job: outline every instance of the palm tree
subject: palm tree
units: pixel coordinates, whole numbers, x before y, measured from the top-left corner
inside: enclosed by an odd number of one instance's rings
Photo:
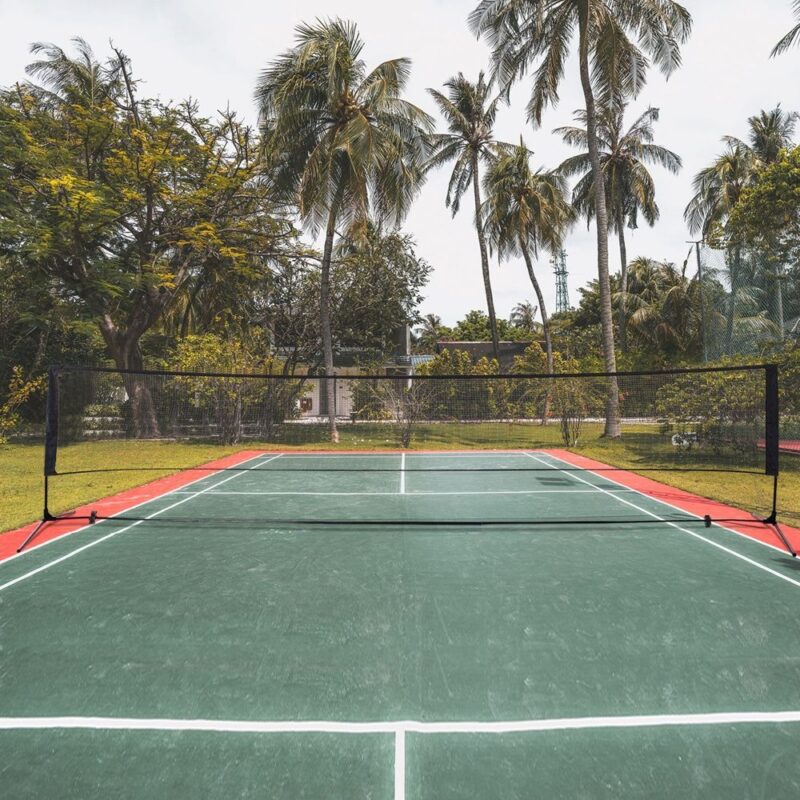
[[[493,298],[487,249],[480,213],[481,203],[480,163],[492,163],[504,146],[493,139],[493,129],[501,97],[490,99],[491,83],[486,81],[484,73],[480,72],[476,83],[471,83],[461,73],[445,82],[446,95],[434,89],[428,89],[446,122],[448,133],[438,133],[433,136],[433,151],[428,167],[433,168],[455,161],[446,196],[446,204],[454,216],[458,213],[461,199],[471,185],[474,199],[475,220],[493,349],[494,358],[499,359],[499,341],[496,315]]]
[[[586,108],[587,149],[596,186],[602,183],[602,170],[597,132],[596,93],[603,105],[608,106],[627,95],[635,96],[643,86],[648,57],[667,75],[680,64],[680,45],[687,39],[691,29],[691,18],[687,10],[673,0],[487,0],[482,0],[469,17],[471,27],[480,36],[486,36],[492,48],[495,72],[504,89],[532,72],[533,86],[528,108],[528,117],[539,125],[546,107],[557,102],[559,85],[563,77],[571,43],[576,32],[579,70]],[[611,295],[608,262],[608,215],[605,192],[596,192],[595,199],[598,264],[604,356],[607,371],[616,372]],[[616,380],[610,380],[607,400],[605,434],[612,437],[620,436],[618,386]]]
[[[437,315],[430,313],[423,316],[421,323],[417,331],[417,342],[420,347],[430,350],[434,349],[437,342],[441,337],[443,329],[442,319]]]
[[[750,131],[747,143],[733,136],[722,137],[727,149],[710,165],[696,174],[693,183],[695,193],[683,214],[692,233],[701,233],[703,240],[724,238],[726,224],[730,215],[746,188],[754,182],[760,169],[776,161],[783,149],[791,145],[798,117],[796,113],[786,113],[778,106],[770,111],[762,111],[748,120]],[[734,243],[729,249],[728,265],[730,288],[726,313],[727,318],[725,339],[728,355],[733,353],[735,320],[740,292],[748,288],[742,285],[744,263],[741,245]],[[779,265],[773,276],[779,310],[782,305],[782,273]],[[778,311],[778,329],[783,332],[782,312]]]
[[[748,118],[749,131],[748,144],[733,136],[723,136],[723,141],[731,146],[738,146],[750,152],[754,160],[752,166],[754,171],[762,167],[775,163],[780,157],[782,150],[791,146],[797,123],[800,116],[797,112],[785,112],[779,104],[775,108],[769,111],[762,110],[759,114]]]
[[[783,53],[795,44],[800,41],[800,22],[797,23],[777,44],[773,49],[770,57],[774,57]],[[793,14],[800,20],[800,0],[794,0],[793,5]]]
[[[536,316],[538,312],[538,308],[529,301],[523,301],[515,305],[510,315],[509,321],[512,326],[521,330],[526,331],[533,332],[539,327],[536,321]]]
[[[554,252],[560,249],[567,229],[573,218],[573,213],[565,196],[565,181],[560,175],[542,170],[533,171],[530,166],[530,152],[521,139],[519,145],[505,152],[490,165],[484,183],[487,198],[482,211],[486,231],[492,244],[496,248],[500,259],[522,255],[541,311],[549,372],[553,373],[553,355],[549,321],[542,291],[534,270],[533,261],[542,246]]]
[[[433,122],[427,114],[401,97],[409,77],[410,61],[404,58],[385,61],[369,73],[360,57],[364,45],[354,24],[337,19],[301,25],[296,29],[296,45],[273,61],[260,76],[256,92],[269,166],[268,179],[274,183],[276,193],[295,203],[305,225],[314,233],[325,227],[320,286],[320,322],[325,372],[329,377],[333,371],[333,342],[330,317],[330,268],[337,225],[346,226],[373,213],[379,220],[396,225],[404,217],[423,180]],[[334,407],[334,380],[326,380],[331,441],[338,440]]]
[[[627,255],[625,228],[635,229],[640,214],[652,228],[661,213],[655,200],[655,183],[646,165],[657,164],[676,175],[683,164],[679,155],[654,143],[654,124],[659,120],[659,109],[650,107],[625,131],[623,119],[624,107],[616,103],[610,107],[598,109],[597,133],[610,227],[618,236],[620,250],[622,299],[619,311],[620,340],[623,353],[627,348],[627,317],[624,297],[627,285]],[[567,144],[580,148],[585,151],[565,160],[558,169],[565,176],[581,175],[571,195],[575,209],[591,223],[595,214],[595,184],[587,144],[586,111],[578,111],[575,115],[579,126],[562,127],[555,130]]]

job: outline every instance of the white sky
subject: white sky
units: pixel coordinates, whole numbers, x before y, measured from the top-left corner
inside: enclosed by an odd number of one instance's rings
[[[465,21],[474,0],[408,0],[393,4],[371,0],[297,0],[290,2],[239,0],[139,0],[135,3],[117,3],[106,0],[0,0],[0,86],[22,79],[31,41],[51,41],[65,48],[75,34],[87,39],[98,56],[106,57],[110,38],[132,58],[136,75],[145,82],[141,91],[167,99],[196,98],[207,115],[228,104],[254,123],[253,88],[260,69],[293,42],[293,28],[300,22],[333,15],[356,21],[366,44],[364,55],[368,68],[387,58],[406,56],[414,61],[408,97],[431,113],[435,110],[425,88],[437,87],[459,70],[473,80],[481,68],[487,69],[487,48],[469,33]],[[630,119],[650,104],[662,109],[656,141],[683,156],[684,170],[676,177],[654,168],[661,219],[653,230],[645,227],[628,234],[628,257],[643,255],[682,263],[689,249],[682,212],[690,196],[692,176],[720,151],[722,134],[747,135],[747,117],[782,102],[785,109],[800,110],[800,48],[771,61],[770,48],[793,24],[790,0],[684,0],[694,19],[694,34],[684,50],[684,65],[667,83],[656,71],[630,113]],[[472,308],[484,308],[485,303],[470,201],[454,220],[443,204],[449,174],[443,170],[429,179],[404,227],[416,237],[419,253],[435,267],[422,311],[437,313],[450,325]],[[571,152],[551,132],[554,127],[570,123],[573,110],[583,105],[576,67],[572,63],[562,87],[560,106],[548,113],[541,128],[535,131],[524,121],[525,85],[517,89],[512,106],[502,111],[497,126],[497,138],[516,142],[522,133],[538,164],[554,167]],[[534,298],[522,263],[510,262],[492,268],[497,313],[506,316],[517,302]],[[595,275],[594,233],[576,225],[567,242],[571,302],[577,304],[577,288]],[[539,264],[547,301],[552,311],[555,295],[549,262]],[[612,269],[618,269],[616,245],[611,241]]]

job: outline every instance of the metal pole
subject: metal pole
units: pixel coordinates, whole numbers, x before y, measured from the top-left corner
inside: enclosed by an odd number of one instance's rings
[[[703,362],[707,364],[708,358],[707,344],[706,337],[705,290],[703,277],[702,262],[700,252],[700,248],[701,240],[694,242],[696,252],[696,256],[698,271],[698,280],[700,288],[700,329],[703,352]]]

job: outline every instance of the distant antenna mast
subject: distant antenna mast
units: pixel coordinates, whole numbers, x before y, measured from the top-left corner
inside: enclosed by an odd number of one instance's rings
[[[568,273],[566,263],[566,251],[562,249],[550,259],[553,267],[556,279],[556,313],[566,312],[570,310],[570,306],[568,288]]]

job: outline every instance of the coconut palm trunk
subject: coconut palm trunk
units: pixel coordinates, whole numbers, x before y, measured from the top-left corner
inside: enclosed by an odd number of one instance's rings
[[[339,440],[336,418],[336,381],[332,376],[334,371],[330,305],[330,270],[332,258],[336,219],[342,199],[343,191],[341,185],[337,190],[330,208],[326,230],[321,268],[320,287],[320,321],[323,352],[323,360],[326,378],[325,384],[328,408],[328,420],[330,440],[336,444]]]
[[[623,353],[627,352],[627,317],[626,296],[628,283],[627,278],[628,269],[626,241],[624,231],[624,220],[621,208],[617,208],[617,223],[620,256],[621,268],[620,275],[621,281],[621,295],[619,313],[620,346]]]
[[[482,270],[492,340],[493,356],[499,362],[499,341],[496,315],[491,284],[487,246],[480,216],[481,202],[479,171],[478,157],[477,152],[473,156],[472,172],[475,210],[475,225],[479,244]]]
[[[602,334],[605,367],[607,372],[616,372],[616,365],[609,269],[608,236],[608,220],[605,191],[595,191],[596,226],[598,257],[598,272]],[[588,3],[583,3],[579,15],[579,56],[581,81],[586,105],[587,121],[588,149],[595,187],[600,187],[604,185],[597,138],[597,123],[595,102],[591,83],[589,62]],[[616,377],[611,377],[608,383],[608,393],[606,401],[606,417],[604,435],[611,438],[617,438],[621,435],[619,413],[619,390]]]
[[[524,242],[520,237],[520,248],[523,255],[530,280],[537,298],[542,319],[543,334],[545,339],[545,344],[548,374],[552,375],[554,371],[554,362],[552,342],[548,313],[547,313],[543,294],[534,270],[531,255]],[[542,425],[546,424],[549,415],[552,393],[549,385],[543,405],[542,416]]]

